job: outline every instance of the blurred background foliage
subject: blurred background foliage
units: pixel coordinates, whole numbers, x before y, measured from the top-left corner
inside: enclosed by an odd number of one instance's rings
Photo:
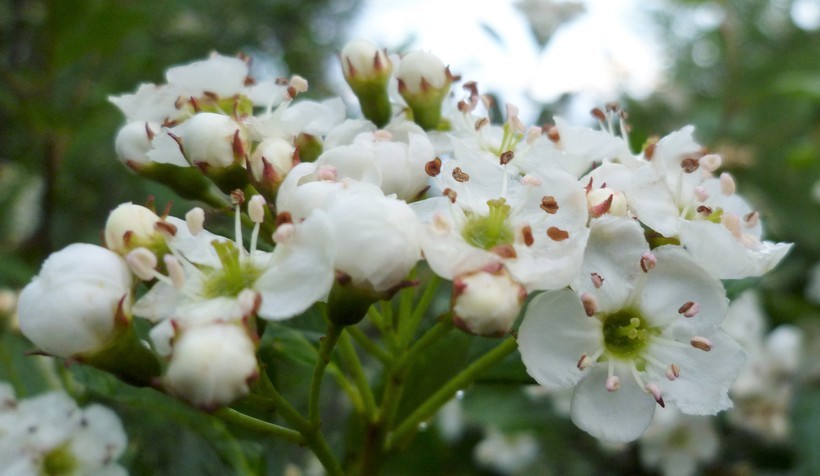
[[[353,34],[346,26],[363,7],[358,0],[218,1],[214,0],[0,0],[0,281],[0,287],[19,288],[28,281],[48,253],[76,241],[97,243],[108,211],[123,201],[143,202],[154,195],[160,207],[173,199],[175,213],[183,213],[188,205],[163,188],[140,180],[115,159],[112,140],[123,119],[106,96],[134,90],[139,82],[162,82],[167,67],[203,57],[213,50],[229,55],[241,51],[254,57],[259,75],[301,74],[311,82],[310,96],[321,97],[333,89],[328,71],[336,62],[335,53]],[[813,302],[806,293],[812,270],[820,261],[820,33],[795,24],[790,0],[672,0],[646,6],[664,33],[666,81],[646,99],[617,98],[630,114],[632,148],[637,151],[646,139],[695,123],[699,141],[724,157],[724,167],[739,179],[740,191],[761,210],[769,239],[797,243],[785,261],[765,278],[730,284],[731,295],[751,286],[759,287],[772,325],[794,322],[807,332],[806,359],[793,407],[794,436],[776,444],[718,421],[723,442],[720,456],[704,470],[709,474],[817,474],[820,469],[820,371],[817,346],[820,341],[820,295]],[[21,357],[28,346],[16,333],[0,331],[0,379],[13,382],[22,396],[45,390],[53,381],[80,382],[74,395],[112,405],[123,416],[131,443],[124,462],[134,474],[228,474],[236,472],[283,474],[287,463],[309,466],[309,458],[281,443],[258,443],[251,434],[231,434],[223,423],[148,390],[135,390],[95,371],[77,366],[52,372],[41,360]],[[527,398],[518,384],[529,381],[520,363],[509,360],[469,391],[461,405],[459,437],[452,439],[442,431],[423,431],[406,453],[388,464],[389,474],[496,474],[493,469],[477,464],[471,456],[487,425],[508,432],[530,432],[542,448],[523,474],[654,474],[641,467],[635,445],[625,449],[604,448],[558,414],[550,400]],[[271,345],[272,371],[285,389],[305,388],[311,363],[300,334],[280,329]],[[519,3],[564,4],[562,9],[529,9],[533,26],[548,24],[532,40],[544,48],[552,32],[581,8],[576,4],[544,1]],[[484,344],[479,340],[470,344],[454,335],[425,366],[430,379],[419,378],[420,391],[447,377],[446,356],[456,348],[467,354]],[[563,111],[572,96],[541,106],[544,120]],[[304,316],[287,328],[319,332],[314,316]],[[691,19],[705,8],[717,19],[704,27]],[[333,434],[331,444],[345,447],[342,434]]]

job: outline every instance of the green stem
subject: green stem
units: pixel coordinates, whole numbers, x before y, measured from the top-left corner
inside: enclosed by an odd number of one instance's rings
[[[373,393],[363,369],[361,361],[349,336],[345,334],[341,336],[339,343],[340,356],[348,370],[352,373],[354,381],[363,401],[364,407],[364,413],[368,420],[372,419],[376,412],[376,408],[375,399]]]
[[[254,418],[230,408],[222,408],[213,414],[224,421],[249,429],[260,432],[301,445],[305,444],[305,440],[301,434],[294,430],[278,425]]]
[[[407,346],[414,335],[418,326],[436,294],[441,279],[436,275],[433,275],[425,289],[418,303],[409,318],[400,323],[398,336],[399,342],[402,346]]]
[[[317,362],[314,371],[310,387],[309,400],[309,421],[312,427],[318,428],[320,424],[319,399],[322,382],[326,367],[330,361],[330,356],[344,328],[331,322],[328,326],[326,334],[321,340]]]
[[[446,313],[439,317],[437,323],[431,328],[406,352],[398,360],[393,368],[395,372],[403,372],[407,366],[411,364],[418,354],[425,350],[452,330],[453,326],[451,319],[449,319],[449,313]]]
[[[385,365],[389,364],[392,358],[383,348],[371,340],[362,330],[355,326],[348,326],[346,329],[347,333],[368,353]]]
[[[453,397],[457,391],[466,387],[474,381],[481,373],[502,360],[517,349],[517,343],[514,337],[510,337],[492,350],[474,362],[437,391],[403,421],[388,437],[385,446],[388,451],[396,448],[407,442],[417,431],[419,424],[433,416],[437,410]]]

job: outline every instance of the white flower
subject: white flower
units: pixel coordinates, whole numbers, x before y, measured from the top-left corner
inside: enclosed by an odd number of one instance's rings
[[[155,122],[145,121],[133,121],[125,124],[118,132],[115,141],[115,148],[117,155],[121,161],[127,164],[140,165],[150,162],[149,153],[152,149],[152,141],[156,133],[161,130],[161,125]]]
[[[254,344],[245,330],[238,325],[228,324],[212,324],[195,327],[182,332],[174,344],[169,366],[162,380],[169,392],[180,397],[201,408],[210,409],[225,405],[248,393],[250,381],[257,377],[258,371]]]
[[[528,474],[523,472],[536,461],[539,453],[538,441],[530,432],[522,432],[511,434],[507,434],[495,429],[490,429],[485,436],[474,448],[473,455],[478,464],[503,474]]]
[[[126,263],[119,255],[105,248],[88,244],[73,244],[48,256],[37,276],[23,290],[19,298],[18,311],[21,330],[33,343],[47,353],[65,358],[102,349],[115,334],[115,320],[126,312],[130,303],[132,276]]]
[[[349,81],[353,80],[358,81],[367,80],[373,78],[379,78],[390,72],[391,68],[391,63],[384,51],[379,49],[373,43],[360,39],[355,39],[347,43],[342,50],[340,56],[344,76]]]
[[[454,280],[453,304],[452,309],[454,322],[457,326],[470,333],[487,336],[500,336],[509,331],[514,323],[521,309],[527,294],[522,285],[512,280],[509,274],[502,266],[498,265],[496,270],[483,270],[460,276]]]
[[[124,475],[128,473],[116,461],[125,450],[127,439],[118,416],[108,408],[94,404],[82,409],[64,392],[53,392],[15,402],[12,390],[3,391],[5,406],[0,406],[0,459],[3,463],[0,475],[58,474],[85,475]]]
[[[400,83],[400,91],[404,88],[409,94],[414,95],[423,94],[428,88],[437,89],[442,89],[448,86],[451,80],[449,71],[442,61],[432,53],[424,51],[413,51],[402,57],[396,76]]]
[[[181,139],[186,158],[193,164],[222,168],[231,166],[237,161],[235,150],[250,150],[246,136],[246,134],[240,124],[230,117],[221,114],[202,112],[194,116],[182,124],[170,130]],[[244,160],[239,160],[240,165],[244,166]]]
[[[743,361],[743,350],[718,327],[726,314],[728,305],[721,283],[696,264],[679,248],[666,246],[649,253],[638,224],[631,220],[607,217],[595,220],[580,277],[574,285],[576,292],[565,290],[543,293],[530,303],[519,331],[519,348],[527,370],[540,384],[551,387],[575,387],[571,412],[573,420],[580,428],[606,441],[625,442],[638,438],[649,423],[657,404],[673,403],[687,414],[712,414],[730,407],[728,389]]]

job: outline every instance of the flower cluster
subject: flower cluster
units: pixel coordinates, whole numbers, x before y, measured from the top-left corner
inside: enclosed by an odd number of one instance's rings
[[[521,356],[530,375],[543,386],[575,387],[571,413],[577,425],[595,436],[612,441],[634,441],[648,425],[656,408],[671,403],[687,414],[713,414],[732,405],[726,392],[743,364],[743,350],[720,329],[729,305],[721,280],[763,275],[780,261],[791,245],[763,241],[760,215],[737,193],[734,178],[718,171],[722,160],[694,142],[692,126],[648,142],[638,154],[630,149],[625,113],[614,105],[592,111],[601,128],[575,127],[558,118],[550,125],[525,125],[511,104],[500,122],[475,82],[464,82],[430,52],[417,51],[398,57],[362,40],[347,44],[340,56],[345,78],[357,97],[364,119],[348,119],[340,98],[318,101],[295,99],[308,88],[302,77],[261,81],[251,77],[248,59],[219,56],[168,70],[166,85],[142,85],[135,93],[111,98],[128,119],[116,138],[117,155],[131,170],[236,218],[233,238],[205,231],[206,210],[194,207],[181,219],[130,203],[113,210],[105,228],[105,247],[76,244],[54,254],[20,297],[21,329],[43,352],[100,366],[143,384],[150,383],[201,408],[215,409],[249,393],[260,371],[256,358],[261,320],[286,320],[326,301],[330,321],[343,327],[363,320],[369,306],[414,283],[407,276],[422,259],[436,275],[452,282],[451,315],[454,326],[481,337],[511,334],[528,296],[533,296],[517,333]],[[150,349],[133,334],[133,316],[151,321]],[[113,358],[126,359],[129,365],[111,364]]]
[[[0,474],[9,475],[45,474],[52,475],[126,475],[126,470],[116,462],[126,449],[127,441],[121,422],[115,413],[107,408],[95,403],[82,409],[64,392],[52,392],[21,400],[16,399],[12,386],[0,381],[0,460],[3,464]]]

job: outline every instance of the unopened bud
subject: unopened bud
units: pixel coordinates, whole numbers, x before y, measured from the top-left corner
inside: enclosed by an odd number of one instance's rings
[[[151,209],[130,203],[122,203],[110,213],[107,220],[104,233],[105,243],[107,248],[123,256],[138,247],[151,247],[164,242],[163,234],[154,226],[161,220]]]
[[[506,271],[502,269],[496,273],[481,271],[459,278],[454,282],[453,303],[453,310],[454,320],[457,326],[469,333],[486,336],[501,336],[510,330],[516,319],[526,296],[526,292],[523,286],[512,279]]]
[[[431,53],[423,51],[414,51],[403,57],[396,76],[399,82],[399,92],[408,104],[413,113],[413,121],[426,130],[436,129],[441,118],[441,107],[444,98],[449,91],[453,78],[449,70],[440,59]]]
[[[392,115],[392,109],[387,91],[392,68],[392,63],[384,52],[368,41],[362,40],[353,40],[344,47],[340,55],[344,77],[359,100],[363,115],[379,127],[385,126],[389,121]]]

